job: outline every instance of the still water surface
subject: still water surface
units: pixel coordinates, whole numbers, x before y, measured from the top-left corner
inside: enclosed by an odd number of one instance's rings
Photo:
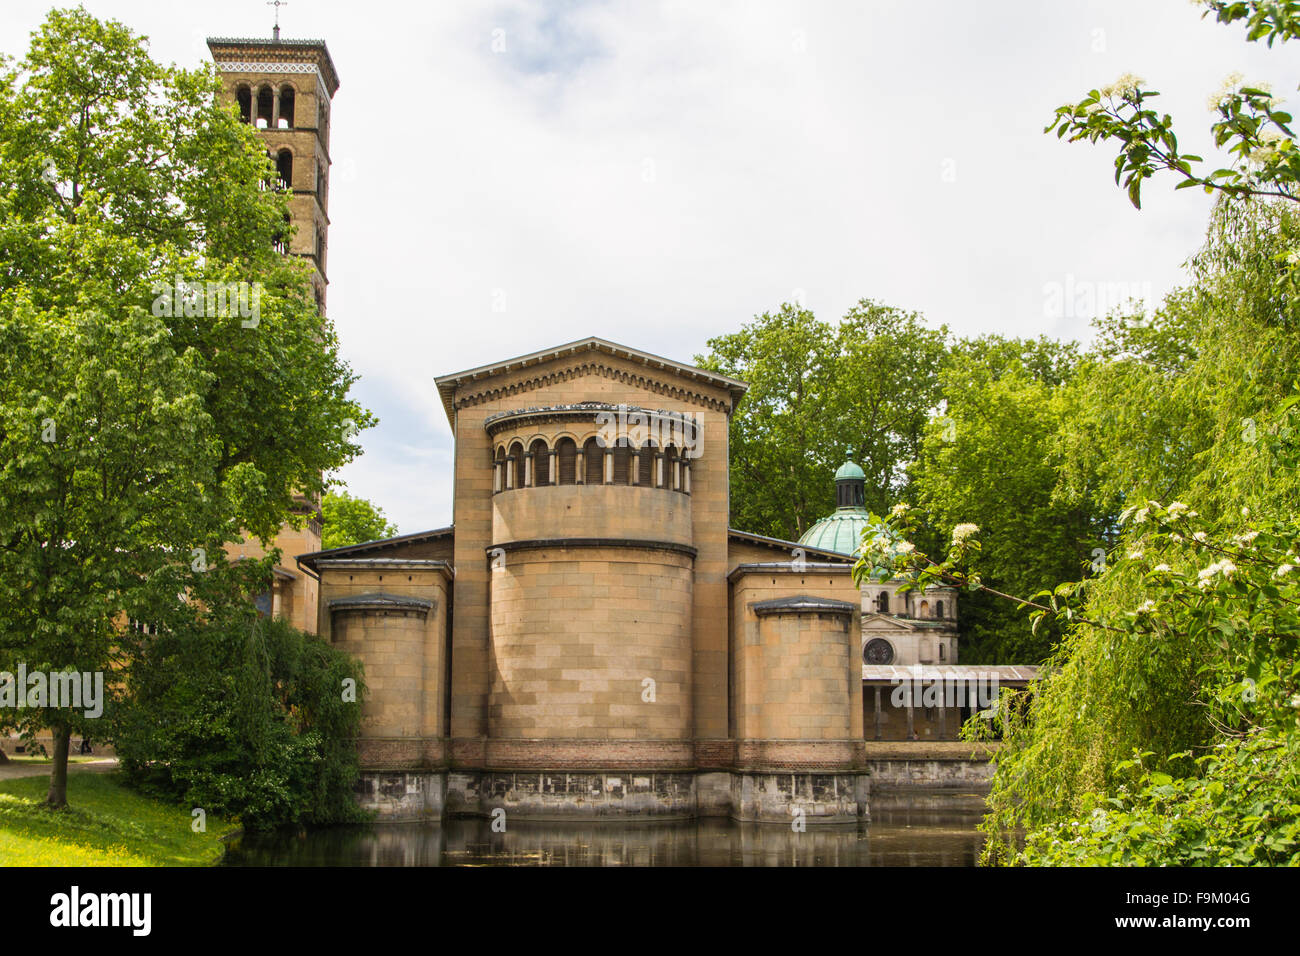
[[[980,801],[966,799],[945,807],[873,809],[869,826],[808,826],[803,833],[776,824],[746,824],[720,819],[660,823],[508,821],[506,833],[493,832],[490,819],[451,819],[438,824],[382,824],[294,833],[252,834],[238,838],[227,850],[227,866],[945,866],[974,866],[983,838],[975,829],[981,816]]]

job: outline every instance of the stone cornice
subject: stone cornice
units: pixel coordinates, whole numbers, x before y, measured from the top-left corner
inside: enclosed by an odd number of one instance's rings
[[[350,571],[436,571],[449,581],[454,577],[454,572],[448,561],[427,559],[363,558],[328,558],[316,560],[313,567],[320,572],[331,570]]]
[[[570,421],[589,421],[603,413],[621,415],[625,418],[639,416],[645,420],[638,423],[647,426],[662,423],[680,429],[682,435],[690,434],[698,427],[696,421],[686,413],[660,409],[654,410],[639,407],[596,402],[586,402],[575,404],[517,409],[494,413],[485,420],[484,426],[489,435],[494,436],[509,427]]]
[[[666,551],[683,554],[693,558],[697,557],[698,549],[692,546],[673,542],[642,539],[617,538],[573,537],[568,538],[534,539],[505,542],[487,546],[485,551],[490,560],[493,552],[499,550],[506,553],[520,551],[568,548],[619,548]]]
[[[208,37],[207,44],[218,70],[230,72],[289,72],[316,73],[329,100],[338,91],[339,79],[325,41],[317,39],[283,39]]]
[[[852,616],[856,609],[854,604],[829,598],[800,595],[801,596],[785,597],[752,603],[748,606],[758,616],[785,614],[826,614]]]
[[[366,612],[377,611],[396,611],[426,615],[436,607],[436,602],[404,595],[379,592],[339,597],[327,601],[329,612],[348,611]]]
[[[472,406],[554,384],[558,384],[587,375],[595,375],[712,410],[730,414],[733,407],[731,403],[720,401],[703,393],[644,374],[640,374],[597,360],[589,360],[574,365],[537,374],[515,382],[470,392],[458,392],[454,405],[455,409]]]
[[[753,562],[739,564],[728,573],[727,578],[730,583],[747,574],[767,575],[772,574],[850,574],[853,565],[811,561],[785,561],[783,562]]]

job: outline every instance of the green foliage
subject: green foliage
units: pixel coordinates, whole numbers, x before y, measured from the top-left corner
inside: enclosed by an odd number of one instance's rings
[[[31,670],[101,671],[116,661],[114,610],[169,594],[173,604],[194,547],[202,547],[214,512],[200,490],[215,474],[216,454],[202,397],[212,382],[193,353],[175,353],[163,323],[142,311],[39,312],[26,303],[7,314],[0,310],[0,569],[0,664],[11,672],[20,659]],[[80,711],[50,709],[7,713],[27,732],[47,725],[100,738],[101,732]]]
[[[239,818],[246,828],[264,828],[288,823],[327,824],[361,819],[351,792],[357,773],[356,739],[360,728],[361,666],[323,641],[279,620],[257,619],[244,602],[214,619],[194,621],[146,639],[127,685],[127,700],[114,729],[117,750],[127,781],[144,792],[161,795],[210,812]],[[346,680],[356,681],[356,695],[345,694]]]
[[[398,534],[398,527],[386,519],[382,511],[366,499],[353,497],[345,491],[327,493],[320,504],[323,518],[322,545],[323,549],[331,549],[364,542],[389,538]]]
[[[1104,537],[1110,515],[1106,506],[1084,495],[1066,502],[1053,494],[1058,478],[1051,454],[1052,441],[1073,410],[1061,396],[1078,360],[1076,349],[1043,339],[1024,341],[989,337],[958,342],[940,376],[946,408],[927,428],[919,460],[913,469],[915,499],[933,529],[948,529],[977,517],[982,531],[978,570],[983,581],[992,588],[1017,594],[1030,593],[1060,580],[1077,579]],[[961,599],[961,659],[973,663],[1035,663],[1047,657],[1056,634],[1048,630],[1034,635],[1022,613],[981,589]],[[918,545],[928,538],[915,525],[907,532]]]
[[[1145,753],[1147,767],[1195,793],[1231,768],[1200,759],[1258,735],[1259,747],[1293,754],[1297,598],[1291,578],[1300,541],[1294,519],[1300,499],[1296,468],[1295,372],[1300,361],[1294,301],[1282,291],[1279,252],[1295,242],[1298,214],[1287,204],[1221,200],[1204,248],[1193,260],[1192,284],[1168,297],[1149,322],[1136,315],[1103,319],[1095,347],[1059,392],[1060,415],[1047,455],[1058,475],[1052,499],[1107,513],[1125,509],[1130,521],[1108,528],[1104,570],[1037,593],[1012,589],[1020,603],[990,589],[984,545],[971,533],[943,559],[915,572],[976,587],[975,596],[1034,612],[1039,633],[1065,633],[1050,662],[1049,677],[1002,714],[1003,744],[989,804],[990,859],[1020,859],[1005,836],[1025,827],[1039,850],[1063,838],[1058,824],[1080,823],[1103,801],[1123,798],[1128,812],[1155,820],[1161,810],[1154,788],[1136,795],[1124,764],[1136,749]],[[1291,800],[1281,783],[1260,782],[1280,807]],[[1232,845],[1235,822],[1224,815],[1216,839]],[[1155,852],[1138,831],[1132,836],[1134,852]],[[1203,860],[1190,845],[1178,845],[1184,863]],[[983,512],[948,515],[986,524]],[[1047,844],[1036,843],[1041,828],[1054,828]],[[1269,818],[1278,833],[1288,824]]]
[[[115,21],[100,21],[78,8],[51,12],[18,65],[0,62],[0,484],[0,666],[23,660],[30,669],[94,671],[130,667],[115,638],[117,615],[148,606],[165,616],[178,593],[201,588],[200,577],[244,530],[268,541],[293,514],[296,497],[324,492],[323,476],[360,452],[352,437],[374,419],[347,396],[355,377],[339,357],[334,329],[316,310],[307,264],[274,251],[287,215],[286,196],[266,186],[274,173],[256,133],[221,102],[213,70],[187,71],[153,62],[145,40]],[[242,283],[256,299],[255,316],[206,296],[208,283]],[[75,729],[102,737],[73,713],[25,714],[28,731],[42,721],[60,738]],[[198,296],[174,294],[177,279],[205,287]],[[57,767],[50,800],[62,800]]]
[[[811,312],[786,303],[777,314],[763,313],[739,332],[709,340],[710,354],[695,358],[698,365],[745,381],[750,387],[730,426],[731,522],[737,528],[795,541],[814,522],[835,508],[832,474],[846,459],[860,464],[866,475],[865,495],[867,507],[884,508],[904,492],[908,478],[904,464],[916,455],[928,415],[938,401],[938,371],[945,352],[946,329],[930,330],[919,316],[863,299],[849,311],[838,326],[818,320]]]
[[[1117,764],[1117,772],[1139,771],[1133,785],[1121,784],[1112,798],[1089,794],[1083,801],[1077,818],[1045,826],[1031,833],[1018,860],[1027,865],[1104,866],[1300,866],[1300,762],[1293,747],[1258,734],[1243,741],[1231,740],[1218,744],[1212,754],[1199,758],[1196,774],[1180,778],[1142,766],[1141,758]]]

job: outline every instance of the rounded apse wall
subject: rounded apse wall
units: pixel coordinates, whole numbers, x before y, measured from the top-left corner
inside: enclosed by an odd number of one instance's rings
[[[564,544],[507,543],[491,556],[489,737],[493,739],[606,742],[620,747],[606,751],[662,766],[689,761],[692,585],[694,549],[674,542],[614,545],[576,539]],[[565,758],[542,749],[533,755],[538,760]]]

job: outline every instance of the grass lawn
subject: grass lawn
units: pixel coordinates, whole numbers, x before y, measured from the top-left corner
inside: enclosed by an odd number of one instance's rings
[[[222,856],[221,836],[237,829],[234,825],[209,815],[206,821],[207,833],[193,833],[191,813],[184,808],[143,797],[125,788],[118,773],[70,772],[68,790],[69,808],[57,811],[42,806],[49,784],[46,775],[0,781],[0,866],[201,866],[215,864]]]

